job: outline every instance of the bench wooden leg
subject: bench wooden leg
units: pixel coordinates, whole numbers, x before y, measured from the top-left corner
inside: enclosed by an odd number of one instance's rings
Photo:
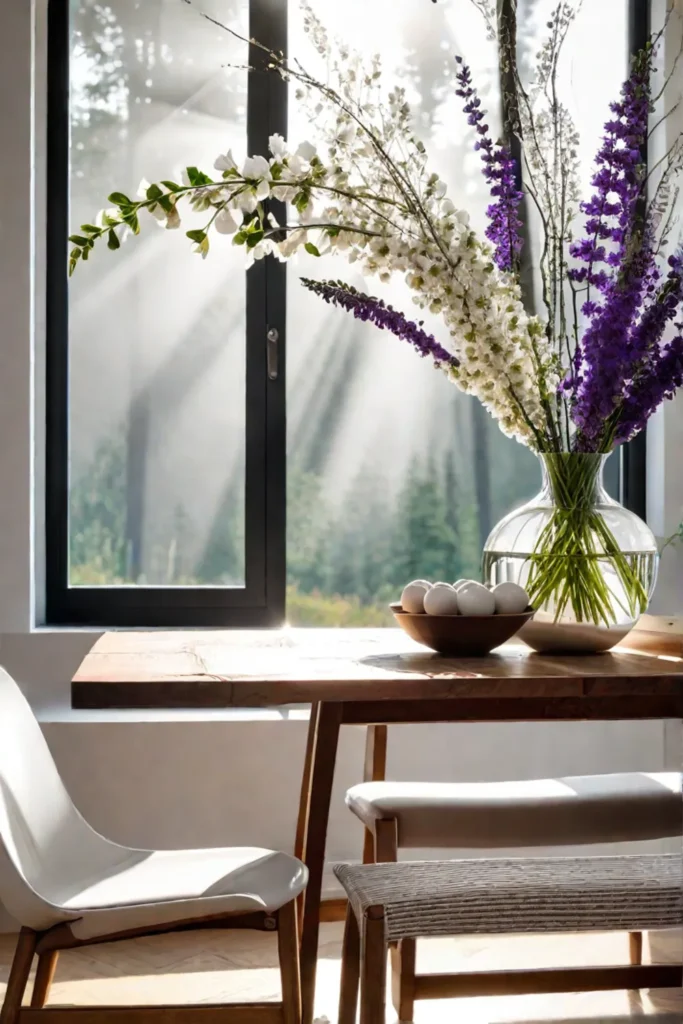
[[[404,939],[391,949],[392,991],[392,1001],[400,1022],[409,1022],[413,1020],[414,1014],[415,992],[416,939]]]
[[[395,863],[397,860],[398,842],[397,819],[394,818],[390,819],[383,819],[377,820],[375,824],[374,847],[374,863]]]
[[[386,777],[386,766],[388,731],[387,726],[379,724],[367,726],[363,781],[384,781]],[[374,863],[375,842],[373,832],[366,828],[364,834],[363,863]]]
[[[629,962],[633,965],[638,965],[642,964],[643,943],[643,936],[642,932],[629,932]]]
[[[34,956],[38,935],[32,929],[22,928],[19,934],[11,967],[4,1000],[0,1014],[0,1024],[14,1024],[18,1021],[22,1002]]]
[[[338,1024],[355,1024],[358,999],[358,992],[360,973],[360,934],[357,920],[355,914],[349,904],[347,911],[342,950],[341,980]]]
[[[31,1004],[31,1008],[43,1008],[48,998],[50,989],[54,976],[57,964],[59,954],[58,950],[52,950],[39,955],[37,969],[32,993]]]
[[[386,1002],[386,983],[387,945],[385,939],[385,925],[382,907],[369,907],[364,919],[361,940],[361,979],[360,1024],[385,1024]]]

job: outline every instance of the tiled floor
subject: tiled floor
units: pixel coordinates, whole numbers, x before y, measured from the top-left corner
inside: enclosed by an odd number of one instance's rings
[[[238,1001],[278,998],[279,984],[274,936],[262,933],[212,931],[138,939],[123,943],[98,946],[62,953],[50,999],[51,1004],[104,1005]],[[683,1021],[683,991],[619,992],[552,996],[481,998],[417,1003],[416,1024],[535,1024],[565,1022],[573,1024],[609,1024],[642,1017],[669,1023]],[[429,940],[418,946],[418,971],[455,970],[459,962],[469,970],[482,968],[618,963],[627,961],[627,936],[619,935],[584,937],[471,938],[464,940]],[[317,1013],[335,1023],[338,993],[341,924],[323,924],[318,974]],[[646,940],[646,959],[682,962],[683,934],[668,933]],[[12,936],[0,936],[0,1001],[2,997],[13,948]],[[388,1012],[387,1021],[395,1020],[393,1011]]]

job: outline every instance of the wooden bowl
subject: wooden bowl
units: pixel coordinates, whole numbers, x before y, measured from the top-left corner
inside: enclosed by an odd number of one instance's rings
[[[400,603],[394,603],[390,606],[398,624],[413,639],[440,654],[452,656],[483,656],[512,637],[535,614],[531,607],[522,613],[510,614],[497,614],[481,616],[414,614],[403,612]]]

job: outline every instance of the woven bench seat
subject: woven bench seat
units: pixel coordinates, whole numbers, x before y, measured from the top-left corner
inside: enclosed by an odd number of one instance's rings
[[[683,862],[679,854],[635,856],[478,859],[335,866],[334,870],[349,899],[343,950],[339,1024],[354,1024],[359,980],[362,1024],[384,1024],[387,949],[391,946],[394,1002],[401,1021],[412,1020],[414,1000],[460,996],[672,987],[680,986],[681,964],[643,964],[639,956],[628,965],[468,972],[424,976],[415,972],[415,940],[425,937],[484,934],[565,933],[600,931],[637,932],[683,926]]]
[[[397,864],[337,865],[334,872],[346,891],[357,918],[361,919],[370,907],[383,907],[387,941],[442,935],[637,930],[672,927],[683,924],[683,863],[680,855],[651,855],[578,858],[529,858],[410,862]]]

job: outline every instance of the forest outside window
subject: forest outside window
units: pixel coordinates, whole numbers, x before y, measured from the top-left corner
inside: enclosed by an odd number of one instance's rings
[[[481,549],[493,522],[538,489],[538,468],[533,454],[502,434],[477,401],[469,399],[395,338],[352,320],[300,288],[299,276],[322,276],[313,255],[285,266],[267,260],[245,273],[242,252],[226,237],[205,262],[191,253],[184,237],[144,231],[124,261],[102,250],[67,284],[64,239],[72,226],[89,220],[115,185],[131,189],[201,156],[209,168],[217,152],[262,153],[272,132],[305,139],[309,130],[293,102],[276,76],[248,75],[249,49],[181,0],[50,0],[47,588],[49,622],[95,625],[276,625],[389,626],[388,605],[409,577],[454,578],[478,574]],[[468,208],[479,228],[487,203],[470,129],[453,90],[454,52],[467,52],[494,125],[501,123],[498,55],[473,4],[410,0],[317,0],[316,9],[331,30],[368,54],[381,43],[385,70],[399,76],[418,115],[418,131],[455,202]],[[634,40],[634,3],[610,0],[613,30],[608,40],[594,28],[598,5],[584,5],[568,52],[567,71],[581,63],[573,94],[582,130],[582,173],[586,184],[608,102],[619,91]],[[286,45],[314,68],[296,0],[213,0],[200,6],[225,24],[281,50]],[[523,72],[531,66],[547,21],[546,0],[518,0],[519,62]],[[267,364],[267,333],[277,330],[277,373]],[[408,298],[394,285],[382,296],[405,308]],[[529,217],[529,267],[534,265],[534,225]],[[344,268],[344,278],[362,288],[364,281]],[[327,259],[324,277],[342,275]],[[528,289],[539,286],[530,270]]]

